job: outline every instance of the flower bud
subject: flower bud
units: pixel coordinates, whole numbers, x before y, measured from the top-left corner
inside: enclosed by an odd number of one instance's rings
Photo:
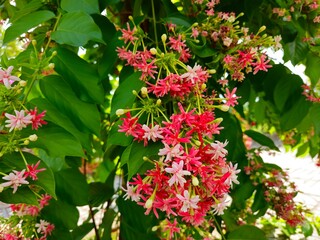
[[[39,138],[38,137],[36,134],[33,134],[29,136],[29,140],[34,142],[35,141]]]
[[[198,186],[199,185],[199,181],[197,177],[193,176],[192,177],[192,182],[193,186]]]
[[[138,95],[136,90],[132,90],[133,95],[137,95],[136,96]]]
[[[158,106],[160,106],[162,102],[161,99],[157,99],[156,104]]]
[[[157,52],[156,48],[152,48],[151,47],[150,52],[152,55],[156,55],[157,53]]]
[[[220,111],[221,110],[225,112],[229,111],[229,106],[225,105],[221,105],[220,107]]]
[[[144,206],[145,206],[146,209],[148,209],[152,207],[153,203],[153,199],[151,199],[151,196],[146,202]]]
[[[4,187],[0,184],[0,193],[3,191]]]
[[[262,32],[266,30],[266,26],[262,25],[264,26],[261,26],[258,32],[258,33]]]
[[[21,80],[20,82],[19,80],[19,85],[22,87],[26,86],[27,82],[23,80]]]
[[[147,96],[148,95],[148,91],[146,87],[142,87],[141,89],[141,93],[143,97]]]
[[[165,43],[167,39],[167,35],[165,34],[164,33],[161,37],[162,42],[164,42]]]
[[[37,42],[34,38],[32,41],[32,45],[35,46],[36,46]]]
[[[116,115],[119,116],[123,115],[125,112],[123,109],[119,109],[117,110],[116,111]]]
[[[214,123],[216,123],[220,124],[223,120],[223,118],[216,118],[214,121]]]
[[[201,90],[205,90],[207,86],[204,82],[201,86]]]
[[[55,65],[54,63],[51,63],[48,65],[49,69],[54,69]]]
[[[27,145],[31,142],[27,139],[26,139],[23,144],[26,145]]]
[[[216,72],[216,70],[214,69],[209,69],[211,70],[207,70],[209,74],[215,74]]]
[[[52,56],[56,56],[57,55],[57,51],[53,51],[52,54]]]

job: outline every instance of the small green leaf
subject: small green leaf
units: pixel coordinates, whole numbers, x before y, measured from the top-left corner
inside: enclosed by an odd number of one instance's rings
[[[303,225],[302,226],[302,232],[306,238],[307,237],[312,236],[313,232],[313,228],[309,221],[305,221]]]
[[[35,142],[30,142],[29,147],[32,148],[41,148],[47,151],[50,156],[55,157],[74,156],[85,157],[81,146],[77,139],[61,127],[50,124],[51,125],[46,125],[40,128],[37,132],[38,140]]]
[[[306,58],[307,54],[309,51],[308,47],[308,43],[304,42],[299,39],[303,38],[301,36],[297,36],[295,40],[284,45],[284,53],[285,51],[284,60],[287,61],[291,61],[293,65],[294,65],[298,64]]]
[[[42,23],[51,19],[55,16],[53,12],[46,10],[40,10],[42,11],[38,11],[30,13],[20,18],[11,25],[5,32],[3,43],[5,44],[13,40],[18,37],[22,34],[26,32],[30,29],[35,27]]]
[[[56,57],[54,59],[55,66],[55,70],[68,82],[74,91],[82,101],[93,103],[103,103],[104,99],[104,94],[97,71],[88,63],[73,52],[64,48],[58,48]]]
[[[250,137],[255,141],[263,146],[266,146],[270,148],[271,149],[279,151],[278,147],[274,144],[273,140],[266,136],[256,131],[252,130],[248,130],[244,132],[246,135]]]
[[[56,192],[57,196],[71,204],[78,206],[88,205],[89,188],[84,175],[81,174],[78,169],[70,168],[69,169],[65,169],[58,172],[55,172],[56,186]]]
[[[316,86],[320,79],[320,71],[315,70],[316,68],[317,70],[320,65],[320,58],[319,56],[314,54],[311,52],[309,52],[307,56],[306,65],[305,63],[306,68],[305,73],[310,79],[313,86]]]
[[[248,225],[245,225],[241,226],[235,230],[229,233],[227,237],[227,240],[267,240],[264,231],[254,226]]]
[[[95,23],[90,15],[82,11],[75,12],[71,12],[64,14],[60,21],[56,31],[51,33],[51,38],[55,41],[60,44],[65,44],[77,47],[83,46],[89,41],[96,41],[102,43],[104,43],[100,29]]]
[[[80,0],[61,0],[61,8],[66,11],[69,12],[82,11],[88,13],[88,14],[99,13],[99,5],[98,0],[84,0],[78,1]]]
[[[33,0],[28,3],[27,3],[17,11],[15,12],[13,17],[11,19],[12,23],[13,23],[22,17],[26,15],[36,11],[37,10],[41,7],[43,6],[42,0]]]

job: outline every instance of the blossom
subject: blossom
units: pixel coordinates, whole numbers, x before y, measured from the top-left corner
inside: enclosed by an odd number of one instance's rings
[[[26,179],[27,177],[31,177],[33,181],[38,179],[37,175],[38,173],[46,170],[45,168],[37,169],[40,163],[40,161],[39,161],[34,165],[33,163],[32,165],[28,164],[27,167],[27,172],[26,170],[25,175]]]
[[[229,89],[226,89],[226,94],[225,92],[224,96],[226,99],[227,100],[225,104],[228,106],[232,106],[233,107],[238,104],[237,100],[239,97],[235,95],[237,88],[234,88],[230,93]]]
[[[171,160],[172,158],[181,156],[184,152],[182,149],[182,146],[179,144],[174,145],[176,146],[170,147],[168,144],[164,143],[165,148],[160,149],[158,155],[161,156],[166,156],[165,160],[164,160],[165,162]]]
[[[156,125],[150,128],[146,125],[144,124],[142,127],[142,128],[144,131],[143,139],[145,139],[145,143],[146,143],[148,139],[149,142],[151,140],[156,143],[157,139],[161,139],[163,138],[161,129],[158,129],[161,127],[158,125]]]
[[[0,83],[3,83],[7,89],[10,89],[12,84],[16,81],[20,81],[20,78],[16,77],[17,76],[12,76],[11,73],[13,69],[13,66],[9,66],[7,70],[4,70],[0,68]]]
[[[11,186],[13,188],[13,192],[14,194],[17,190],[17,188],[23,184],[29,184],[29,182],[24,179],[27,178],[23,175],[25,175],[25,169],[21,171],[20,172],[13,169],[13,172],[1,178],[8,181],[9,182],[1,183],[2,187],[7,187]]]
[[[228,154],[228,151],[224,148],[228,143],[227,139],[224,143],[216,140],[215,142],[210,144],[211,148],[205,153],[212,154],[213,154],[213,158],[216,159],[220,157],[223,158]]]
[[[205,83],[209,77],[209,75],[207,71],[203,70],[201,66],[196,64],[195,64],[193,68],[189,66],[187,66],[187,72],[181,75],[181,78],[192,83],[192,84],[199,83],[199,87],[202,83]]]
[[[165,170],[168,174],[169,173],[173,174],[171,178],[170,178],[168,182],[170,187],[171,186],[174,184],[179,183],[182,188],[185,182],[186,184],[186,179],[182,177],[185,175],[190,175],[192,174],[188,171],[187,170],[183,170],[184,163],[182,159],[178,164],[175,162],[174,161],[171,168],[165,168]]]
[[[176,196],[179,200],[183,202],[183,205],[180,210],[183,212],[187,212],[189,208],[197,209],[198,207],[197,203],[201,200],[200,199],[198,195],[194,196],[191,197],[188,190],[184,190],[183,195],[177,194]]]
[[[9,133],[10,132],[14,129],[21,130],[21,129],[26,127],[28,124],[32,123],[31,118],[32,120],[32,116],[29,114],[28,113],[25,117],[25,111],[23,110],[20,111],[14,110],[15,111],[15,115],[9,114],[10,113],[5,113],[5,116],[9,119],[5,121],[7,123],[6,127],[10,127]]]
[[[122,188],[122,190],[126,192],[124,195],[125,200],[130,199],[130,197],[132,201],[138,202],[140,199],[140,194],[135,191],[134,188],[135,187],[130,186],[128,181],[127,185],[127,189]]]
[[[119,38],[122,39],[123,39],[125,43],[130,42],[131,42],[133,45],[135,40],[138,40],[138,38],[134,36],[134,35],[136,31],[136,27],[134,27],[131,31],[129,23],[127,23],[127,30],[125,29],[121,29],[122,35],[123,36]]]
[[[228,198],[228,194],[225,194],[223,197],[218,200],[217,201],[213,206],[213,213],[219,215],[221,215],[225,212],[224,211],[228,205],[230,201],[226,198]]]
[[[231,173],[230,174],[229,178],[226,180],[227,184],[231,186],[232,188],[232,183],[239,184],[239,181],[237,179],[238,176],[236,175],[242,170],[238,169],[237,168],[238,164],[237,163],[233,166],[232,162],[230,162],[228,167],[227,165],[227,167],[222,169],[222,173],[225,174],[227,172]]]
[[[37,130],[38,128],[42,126],[42,124],[47,124],[47,122],[43,120],[44,117],[46,113],[46,111],[44,111],[38,114],[37,113],[38,110],[36,106],[33,110],[28,110],[30,111],[26,112],[32,116],[31,122],[32,120],[32,128],[33,130]]]
[[[54,228],[54,225],[44,220],[40,219],[40,223],[36,223],[35,226],[37,228],[37,232],[40,233],[44,234],[46,236],[49,234],[50,235]]]
[[[180,232],[180,228],[178,227],[177,226],[178,223],[176,219],[175,218],[173,223],[171,223],[167,218],[166,221],[166,225],[164,227],[164,231],[169,231],[169,235],[170,239],[173,239],[174,235],[175,232],[179,233]]]
[[[254,71],[253,74],[255,74],[259,71],[267,71],[267,69],[272,67],[272,65],[267,65],[267,62],[268,64],[270,60],[266,60],[266,55],[264,54],[262,54],[258,60],[257,62],[253,63],[252,62],[252,66],[256,66],[254,67]]]
[[[182,36],[183,35],[179,34],[177,39],[173,38],[174,37],[169,37],[169,43],[171,47],[170,48],[175,50],[179,52],[184,48],[186,47],[185,40],[182,40]]]

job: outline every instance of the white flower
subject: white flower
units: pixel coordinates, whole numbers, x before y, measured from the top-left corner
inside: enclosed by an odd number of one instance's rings
[[[189,208],[197,209],[198,207],[197,203],[201,200],[200,199],[198,195],[190,197],[190,195],[188,191],[186,190],[184,190],[183,195],[177,194],[176,197],[183,202],[183,205],[181,209],[182,212],[187,212]]]

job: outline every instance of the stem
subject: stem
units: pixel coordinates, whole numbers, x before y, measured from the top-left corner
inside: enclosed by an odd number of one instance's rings
[[[57,27],[59,22],[62,15],[60,12],[59,15],[58,14],[57,19],[53,28],[52,32],[53,32],[55,31]],[[51,40],[51,33],[48,40],[48,41],[44,49],[44,53],[46,52],[50,44]]]
[[[217,221],[215,217],[216,216],[213,217],[217,228],[218,228],[218,230],[220,233],[223,240],[227,240],[226,239],[223,233],[222,234],[222,230],[219,223]]]
[[[95,221],[94,214],[93,210],[91,205],[89,203],[89,208],[92,221],[93,221],[94,229],[96,237],[96,240],[100,240],[99,232]]]
[[[27,168],[28,164],[26,160],[24,155],[20,149],[19,150],[19,151],[21,155],[26,166]]]
[[[151,1],[152,6],[152,10],[153,20],[154,30],[156,45],[158,48],[158,40],[156,26],[156,22],[155,11],[154,4],[154,0]]]

